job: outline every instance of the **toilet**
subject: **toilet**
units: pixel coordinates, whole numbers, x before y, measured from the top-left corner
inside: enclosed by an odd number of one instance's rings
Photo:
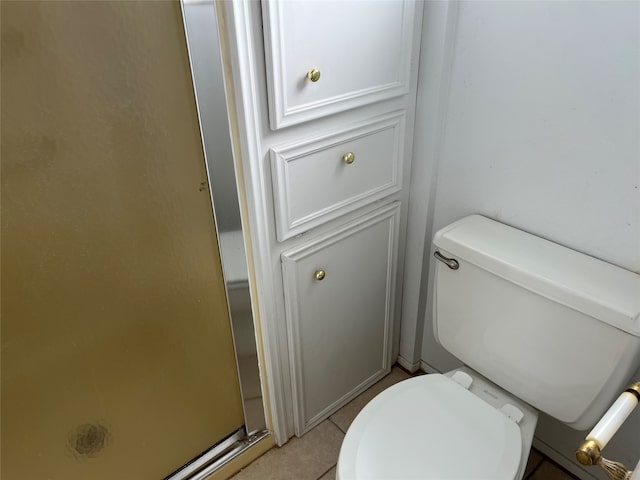
[[[591,428],[620,393],[640,364],[640,276],[628,271],[487,218],[473,214],[442,229],[434,237],[437,258],[434,285],[434,331],[437,341],[466,365],[445,374],[428,374],[404,380],[379,394],[360,412],[346,433],[339,455],[336,478],[340,480],[519,480],[523,476],[540,410],[579,431]]]

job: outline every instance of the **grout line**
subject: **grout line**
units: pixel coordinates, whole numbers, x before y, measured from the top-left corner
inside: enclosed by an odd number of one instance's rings
[[[557,463],[550,459],[549,460],[549,461],[562,471],[567,478],[567,480],[580,480],[578,477],[568,470],[561,465]]]
[[[392,365],[390,375],[394,368],[397,368],[411,377],[415,375],[415,373],[413,373],[408,370],[400,364],[398,363],[396,363]],[[418,368],[418,370],[416,372],[420,370]]]
[[[338,425],[329,417],[328,420],[339,430],[344,434],[346,434],[346,431],[342,430],[342,428]]]
[[[545,456],[545,458],[542,459],[523,480],[526,480],[531,478],[534,474],[540,467],[541,465],[547,461]]]
[[[332,469],[337,466],[337,463],[333,465],[328,469],[321,474],[316,480],[319,480],[325,475]]]

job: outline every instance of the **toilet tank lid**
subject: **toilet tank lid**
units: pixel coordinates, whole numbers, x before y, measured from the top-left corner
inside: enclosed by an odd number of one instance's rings
[[[471,215],[439,230],[434,237],[434,245],[445,255],[456,257],[501,277],[511,282],[582,313],[593,317],[636,336],[640,336],[640,275],[634,273],[536,236],[479,215]]]

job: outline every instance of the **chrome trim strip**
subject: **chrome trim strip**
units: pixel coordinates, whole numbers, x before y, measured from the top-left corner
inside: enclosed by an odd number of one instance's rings
[[[263,430],[251,435],[242,440],[238,445],[211,464],[187,480],[204,480],[217,470],[253,446],[258,441],[269,435],[269,431]]]
[[[246,438],[246,432],[244,426],[217,444],[212,447],[202,455],[198,457],[168,477],[164,480],[184,480],[197,473],[226,452],[236,444]]]

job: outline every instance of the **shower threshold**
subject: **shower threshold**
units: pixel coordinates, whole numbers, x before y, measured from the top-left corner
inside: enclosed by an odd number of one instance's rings
[[[257,431],[247,434],[244,426],[239,429],[181,468],[164,479],[165,480],[204,480],[220,468],[248,449],[261,439],[269,435],[267,430]]]

